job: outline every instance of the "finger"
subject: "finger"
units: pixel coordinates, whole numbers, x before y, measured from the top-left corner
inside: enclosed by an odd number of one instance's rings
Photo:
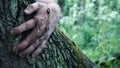
[[[43,3],[38,2],[34,3],[28,6],[24,11],[26,14],[30,14],[34,12],[35,11],[36,11],[41,8],[46,4]]]
[[[13,51],[15,52],[20,51],[26,48],[27,47],[37,39],[35,33],[34,35],[35,31],[32,32],[32,33],[28,35],[26,39],[21,42],[21,43],[16,46],[13,47]]]
[[[33,57],[39,54],[45,46],[46,42],[46,40],[44,40],[38,47],[32,54],[32,58]]]
[[[26,57],[24,56],[31,54],[40,43],[40,42],[39,38],[35,43],[32,44],[26,49],[19,53],[21,54],[18,54],[22,57]]]
[[[24,57],[27,55],[31,54],[34,50],[35,49],[35,45],[30,45],[29,47],[21,52],[20,52],[19,56]]]
[[[27,21],[20,25],[16,27],[11,30],[11,34],[17,34],[27,30],[33,28],[35,25],[34,19],[31,19]]]

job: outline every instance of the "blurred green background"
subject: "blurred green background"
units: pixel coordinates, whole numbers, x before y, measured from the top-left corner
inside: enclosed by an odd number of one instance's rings
[[[101,65],[105,66],[109,68],[120,68],[120,61],[114,57],[113,58],[113,54],[117,53],[117,55],[119,55],[120,49],[120,0],[55,0],[58,2],[62,9],[63,17],[60,22],[59,26],[61,30],[62,31],[70,38],[79,45],[79,46],[84,53],[86,55],[99,66]]]

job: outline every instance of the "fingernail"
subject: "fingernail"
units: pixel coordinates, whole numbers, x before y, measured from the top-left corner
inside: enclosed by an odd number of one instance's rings
[[[13,47],[13,52],[17,51],[16,50],[16,46]]]
[[[12,31],[11,29],[10,34],[13,34],[13,30]]]
[[[26,57],[24,55],[20,53],[19,56],[22,57]]]
[[[32,55],[32,57],[35,57],[35,55]]]
[[[25,14],[29,14],[29,11],[28,10],[24,10]]]
[[[15,34],[13,33],[17,32],[16,28],[13,28],[10,32],[11,34]]]

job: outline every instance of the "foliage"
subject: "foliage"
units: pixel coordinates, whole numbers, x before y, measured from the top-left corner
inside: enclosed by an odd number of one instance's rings
[[[94,61],[96,61],[100,58],[106,56],[110,56],[114,53],[119,51],[120,49],[120,0],[62,0],[58,0],[58,2],[61,6],[63,13],[64,14],[62,19],[61,19],[59,27],[60,27],[62,31],[66,34],[74,41],[78,44],[86,55]],[[117,65],[116,67],[118,67]]]

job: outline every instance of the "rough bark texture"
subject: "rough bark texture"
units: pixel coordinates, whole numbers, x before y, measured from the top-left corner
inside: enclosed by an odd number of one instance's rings
[[[12,51],[12,47],[22,40],[29,32],[26,32],[20,35],[16,36],[14,36],[10,35],[10,30],[15,26],[20,24],[26,20],[30,19],[30,16],[28,17],[23,14],[23,11],[26,6],[33,2],[30,0],[0,0],[0,68],[94,68],[95,66],[80,50],[75,44],[74,42],[73,42],[69,39],[60,31],[56,28],[49,40],[48,43],[47,47],[43,49],[42,53],[38,56],[33,58],[29,56],[28,56],[24,58],[19,57],[17,53],[13,53]]]

